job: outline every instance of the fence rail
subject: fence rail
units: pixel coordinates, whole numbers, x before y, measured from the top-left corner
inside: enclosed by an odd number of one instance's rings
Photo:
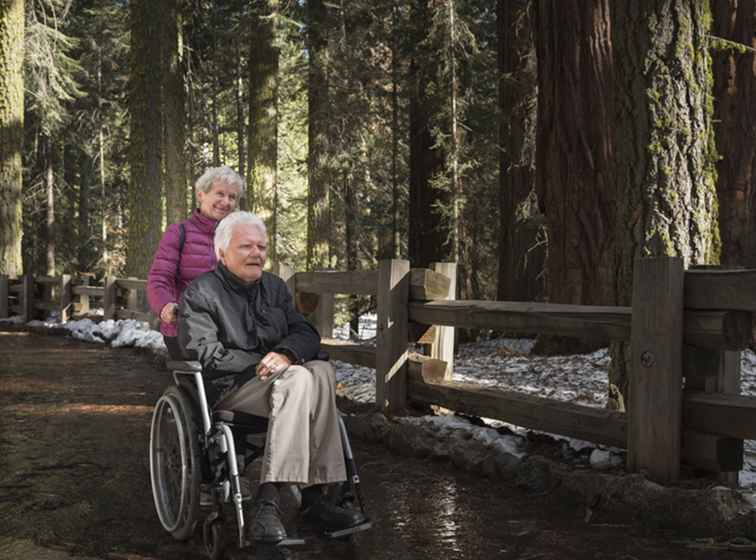
[[[719,473],[722,480],[733,484],[743,460],[743,439],[756,439],[756,398],[739,395],[741,351],[751,343],[752,312],[756,311],[756,270],[684,270],[678,258],[641,259],[636,263],[632,307],[579,306],[526,302],[455,301],[456,264],[436,263],[429,269],[413,269],[403,260],[383,260],[377,270],[352,272],[319,271],[296,273],[285,264],[274,265],[274,271],[287,282],[301,311],[310,313],[323,337],[322,347],[335,359],[376,369],[376,406],[388,414],[400,414],[408,406],[437,405],[469,414],[493,418],[526,427],[628,449],[628,469],[645,471],[658,482],[677,481],[681,462]],[[606,341],[630,341],[631,399],[627,412],[593,408],[512,391],[498,390],[452,381],[454,329],[458,327],[491,329],[507,332],[562,335]],[[59,310],[62,318],[91,310],[93,298],[102,304],[105,318],[153,319],[144,302],[145,279],[107,277],[99,287],[86,274],[73,279],[66,275],[58,278],[25,276],[16,280],[0,275],[0,318],[16,312],[29,321],[39,311]],[[378,329],[375,346],[331,339],[335,294],[362,294],[376,296]],[[410,353],[411,343],[425,343],[426,357]]]

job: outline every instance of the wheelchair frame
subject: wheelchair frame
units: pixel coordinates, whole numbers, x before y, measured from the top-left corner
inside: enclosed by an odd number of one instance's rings
[[[213,510],[203,521],[203,539],[206,550],[212,560],[219,560],[224,557],[226,544],[223,534],[223,504],[232,500],[235,512],[239,549],[249,544],[245,536],[245,518],[236,443],[234,439],[233,426],[248,434],[257,431],[248,426],[228,422],[221,419],[213,420],[207,400],[201,364],[195,361],[172,361],[167,363],[177,389],[172,390],[170,385],[157,401],[153,414],[150,437],[150,471],[152,491],[156,510],[162,526],[178,540],[185,540],[191,537],[200,518],[199,495],[204,470],[210,470],[211,480],[211,494],[213,498]],[[167,511],[172,505],[166,494],[169,490],[162,470],[175,467],[162,447],[161,423],[164,415],[172,415],[176,425],[181,471],[177,511]],[[359,477],[343,418],[338,418],[348,480],[361,511],[365,515],[362,497],[359,488]],[[372,524],[368,521],[357,528],[327,533],[328,537],[340,539],[347,538],[353,533],[369,529]],[[182,383],[182,377],[192,381],[196,392],[196,404]],[[287,546],[304,544],[305,540],[288,538],[276,545]],[[245,467],[261,453],[262,449],[254,448],[254,453],[245,459]],[[201,426],[193,426],[196,422],[197,403],[199,407]],[[219,476],[225,463],[227,480]],[[185,434],[194,427],[197,433]]]

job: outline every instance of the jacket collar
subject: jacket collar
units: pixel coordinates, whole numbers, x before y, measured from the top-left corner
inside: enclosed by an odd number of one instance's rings
[[[197,207],[192,213],[189,219],[197,228],[204,232],[209,233],[214,232],[216,227],[219,222],[212,218],[210,218],[202,214]]]
[[[257,294],[262,284],[262,277],[256,281],[251,283],[244,282],[238,277],[230,271],[218,260],[216,267],[216,272],[227,286],[229,286],[234,292],[248,296],[252,296]]]

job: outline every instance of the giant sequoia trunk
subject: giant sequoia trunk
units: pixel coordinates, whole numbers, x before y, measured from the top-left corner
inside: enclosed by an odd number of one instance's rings
[[[181,20],[180,0],[164,0],[155,4],[160,5],[163,24],[163,43],[162,48],[163,62],[162,79],[164,123],[163,131],[164,157],[164,181],[167,223],[174,223],[184,219],[187,214],[187,175],[184,155],[185,143],[185,121],[186,109],[184,85],[183,42]]]
[[[278,113],[277,95],[278,89],[279,52],[275,42],[275,15],[278,8],[278,0],[268,0],[259,6],[254,18],[249,61],[249,114],[250,118],[248,144],[248,191],[251,208],[267,221],[272,231],[276,231],[276,224],[271,222],[274,215],[274,195],[277,187]],[[275,258],[275,244],[271,242],[271,258]]]
[[[308,182],[307,219],[307,269],[327,268],[330,264],[330,238],[331,234],[328,162],[328,131],[329,123],[328,110],[330,102],[328,83],[328,67],[329,53],[327,37],[328,19],[327,9],[323,0],[307,0],[308,18],[308,46],[309,62],[308,85]]]
[[[14,276],[22,273],[21,239],[22,235],[22,159],[24,114],[23,63],[24,26],[24,0],[7,0],[0,3],[0,273]]]
[[[445,158],[444,150],[438,145],[434,129],[444,130],[449,128],[443,126],[443,104],[447,101],[443,93],[448,90],[439,80],[438,52],[434,49],[429,36],[429,24],[432,9],[441,9],[435,0],[415,0],[412,5],[412,20],[415,26],[413,41],[414,48],[410,66],[411,83],[409,109],[410,147],[409,162],[410,179],[409,206],[409,237],[408,242],[409,256],[413,266],[424,267],[431,263],[451,260],[454,253],[455,226],[449,216],[453,201],[453,192],[448,184],[444,184]]]
[[[752,0],[712,0],[713,20],[713,35],[741,45],[750,46],[751,51],[731,44],[713,50],[714,100],[716,143],[721,157],[717,163],[717,190],[719,202],[719,220],[722,245],[721,264],[756,267],[756,50],[756,2]]]
[[[160,24],[159,3],[148,0],[132,0],[129,5],[131,36],[131,56],[129,109],[131,120],[130,147],[130,161],[131,175],[129,189],[127,265],[127,273],[132,276],[145,278],[161,233],[162,198],[162,145],[161,59],[156,53],[160,53]]]
[[[612,81],[612,54],[608,0],[544,0],[537,7],[538,105],[536,180],[539,202],[547,218],[548,230],[547,281],[546,289],[549,301],[556,303],[585,304],[609,304],[611,297],[610,264],[610,199],[612,145],[609,104]]]
[[[499,129],[499,227],[497,299],[508,301],[527,301],[536,299],[543,294],[536,276],[542,271],[544,254],[536,244],[537,226],[533,224],[533,217],[537,213],[534,168],[536,106],[537,100],[535,47],[533,37],[532,0],[497,0],[497,23],[499,86],[498,90],[500,114]]]
[[[710,97],[712,82],[707,36],[710,13],[708,3],[697,0],[614,0],[611,5],[615,68],[615,137],[614,244],[615,304],[631,305],[634,260],[640,257],[659,256],[680,256],[686,265],[714,262],[718,252],[712,111]],[[627,352],[615,347],[610,381],[626,396],[627,379],[626,370]]]

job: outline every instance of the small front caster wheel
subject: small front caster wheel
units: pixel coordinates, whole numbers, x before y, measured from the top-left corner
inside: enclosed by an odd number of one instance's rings
[[[224,532],[222,521],[221,519],[214,519],[206,522],[203,527],[203,537],[205,549],[208,555],[211,560],[224,560],[227,545]]]

